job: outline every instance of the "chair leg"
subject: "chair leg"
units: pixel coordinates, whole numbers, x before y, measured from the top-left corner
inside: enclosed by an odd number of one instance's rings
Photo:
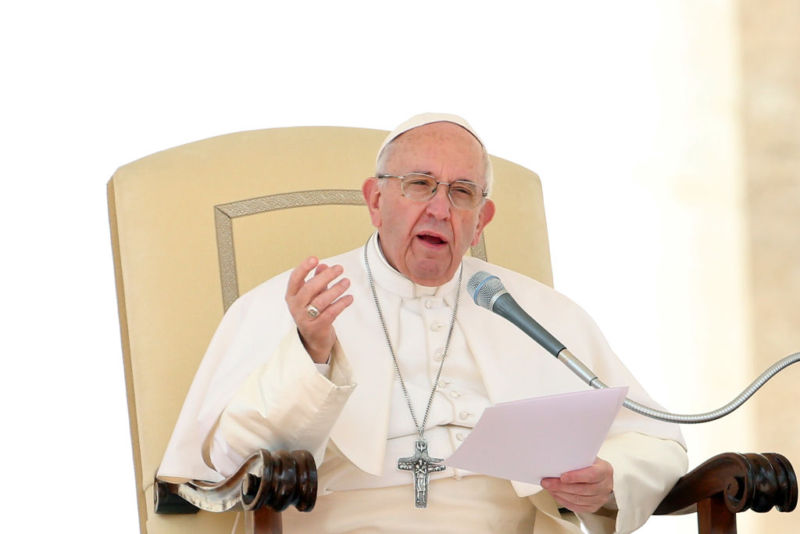
[[[697,504],[698,530],[699,534],[737,534],[736,519],[736,515],[726,507],[721,494],[701,500]]]
[[[252,511],[252,529],[248,530],[254,534],[282,534],[282,523],[280,513],[266,506]]]

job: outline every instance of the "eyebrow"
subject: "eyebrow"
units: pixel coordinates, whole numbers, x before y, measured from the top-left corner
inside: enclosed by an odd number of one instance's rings
[[[433,173],[429,171],[414,171],[410,171],[410,172],[405,174],[423,174],[435,179],[439,181],[437,176]],[[479,186],[485,189],[485,186],[481,186],[477,181],[466,178],[457,178],[450,183],[456,182],[458,181],[471,183]]]

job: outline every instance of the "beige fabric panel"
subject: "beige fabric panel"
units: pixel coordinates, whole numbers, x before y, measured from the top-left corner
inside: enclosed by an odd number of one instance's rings
[[[494,169],[495,183],[492,198],[497,205],[496,217],[486,228],[484,232],[487,259],[491,262],[519,272],[552,286],[553,281],[541,182],[536,174],[521,166],[500,158],[492,157],[492,162]]]
[[[299,127],[242,132],[203,140],[160,152],[121,167],[109,182],[108,195],[135,463],[143,533],[183,532],[184,519],[154,518],[145,494],[150,486],[196,368],[224,311],[215,215],[221,206],[266,196],[324,189],[359,190],[364,179],[374,173],[374,155],[386,131],[332,127]],[[228,216],[235,255],[235,277],[240,293],[293,266],[310,253],[325,257],[362,245],[372,230],[364,207],[319,205],[264,211],[250,215]],[[486,230],[485,247],[488,259],[552,284],[550,261],[540,183],[534,172],[494,157],[496,184],[494,196],[499,213]]]
[[[294,209],[271,212],[235,219],[233,225],[236,244],[236,262],[240,293],[244,293],[265,280],[264,272],[267,267],[275,274],[295,267],[302,258],[312,253],[321,258],[332,256],[354,247],[353,242],[361,244],[361,238],[365,241],[372,231],[365,206],[324,206],[299,207]],[[319,243],[317,236],[300,229],[315,227],[312,232],[325,231],[328,238]],[[264,227],[270,228],[269,247],[264,246]],[[288,252],[284,254],[275,254],[275,250]]]

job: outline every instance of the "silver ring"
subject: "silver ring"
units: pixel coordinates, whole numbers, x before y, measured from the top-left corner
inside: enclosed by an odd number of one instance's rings
[[[306,308],[306,312],[309,318],[312,319],[316,318],[320,314],[320,310],[318,308],[311,304],[309,304]]]

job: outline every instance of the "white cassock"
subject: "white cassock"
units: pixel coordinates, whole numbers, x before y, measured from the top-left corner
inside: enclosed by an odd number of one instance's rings
[[[319,469],[319,494],[315,509],[307,515],[288,509],[283,515],[285,532],[358,532],[521,532],[532,533],[581,532],[577,526],[561,517],[554,499],[539,486],[506,481],[451,468],[432,474],[427,509],[414,508],[413,475],[397,468],[397,458],[413,455],[416,432],[400,387],[367,281],[362,247],[324,262],[343,265],[355,301],[335,321],[338,342],[328,368],[319,369],[306,354],[283,298],[289,273],[277,276],[239,298],[225,315],[200,366],[159,469],[159,475],[214,480],[233,472],[242,460],[259,448],[312,451]],[[453,335],[425,430],[430,456],[448,458],[473,427],[485,407],[500,402],[587,389],[570,371],[507,321],[473,304],[463,288],[477,270],[496,274],[519,303],[611,386],[628,385],[630,397],[645,404],[656,405],[613,353],[593,321],[580,308],[554,290],[520,274],[471,258],[464,258],[462,284],[457,288],[458,275],[439,288],[418,287],[385,262],[374,235],[367,246],[378,297],[418,421],[422,419],[441,359],[456,298],[460,300]],[[590,532],[630,532],[643,524],[688,465],[679,427],[648,419],[622,409],[598,455],[614,466],[614,495],[618,510],[579,515]]]

